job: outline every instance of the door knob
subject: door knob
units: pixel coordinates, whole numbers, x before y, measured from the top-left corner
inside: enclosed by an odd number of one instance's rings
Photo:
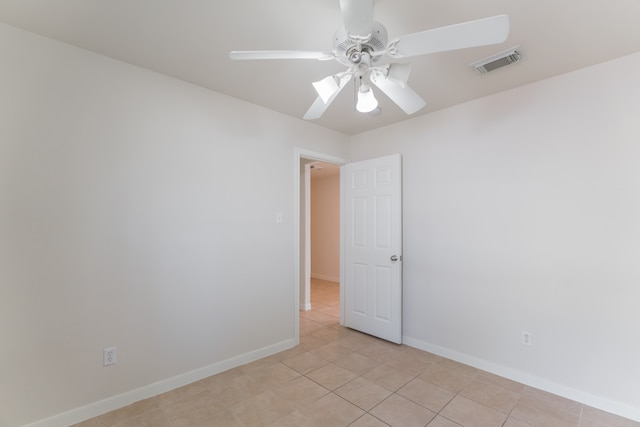
[[[398,256],[396,255],[392,255],[390,258],[390,260],[395,262],[396,261],[398,260]]]

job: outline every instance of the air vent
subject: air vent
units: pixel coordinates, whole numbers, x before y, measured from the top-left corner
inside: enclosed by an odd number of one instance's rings
[[[469,65],[479,74],[484,74],[506,66],[524,60],[518,46],[491,56],[482,60],[475,62]]]

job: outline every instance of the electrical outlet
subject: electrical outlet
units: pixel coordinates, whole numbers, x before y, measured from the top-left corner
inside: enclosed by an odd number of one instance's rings
[[[526,331],[522,331],[522,344],[527,346],[531,346],[532,344],[532,335],[531,333]]]
[[[111,365],[116,363],[116,347],[109,347],[111,348],[107,348],[103,349],[103,366],[106,366]]]

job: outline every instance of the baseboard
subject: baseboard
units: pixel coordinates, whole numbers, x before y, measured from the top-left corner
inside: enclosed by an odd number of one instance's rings
[[[406,336],[402,337],[403,344],[447,358],[494,374],[580,403],[623,417],[640,422],[640,409],[632,406],[567,387],[539,377],[468,355]]]
[[[316,279],[334,282],[338,283],[340,282],[340,278],[338,277],[323,275],[321,274],[311,273],[310,277],[314,279]]]
[[[306,303],[308,304],[301,305],[300,310],[303,311],[307,311],[311,310],[311,303]]]
[[[290,348],[295,346],[295,339],[290,339],[222,361],[161,381],[75,409],[29,424],[23,427],[66,427],[123,407],[141,400],[149,398],[208,377]]]

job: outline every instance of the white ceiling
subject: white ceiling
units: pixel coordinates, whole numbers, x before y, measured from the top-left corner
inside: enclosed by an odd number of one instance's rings
[[[333,34],[342,23],[339,0],[0,0],[0,21],[111,57],[174,77],[296,117],[301,118],[317,95],[310,83],[346,68],[335,61],[295,60],[231,61],[228,54],[232,50],[292,50],[331,51]],[[427,101],[427,106],[415,116],[640,51],[640,0],[375,0],[374,18],[386,26],[390,39],[418,31],[501,14],[508,14],[511,22],[510,36],[504,44],[421,56],[410,59],[413,67],[409,85]],[[383,113],[374,117],[354,112],[353,91],[346,88],[316,124],[351,135],[410,118],[382,94],[377,94]],[[526,60],[479,77],[469,68],[468,64],[519,44]]]

